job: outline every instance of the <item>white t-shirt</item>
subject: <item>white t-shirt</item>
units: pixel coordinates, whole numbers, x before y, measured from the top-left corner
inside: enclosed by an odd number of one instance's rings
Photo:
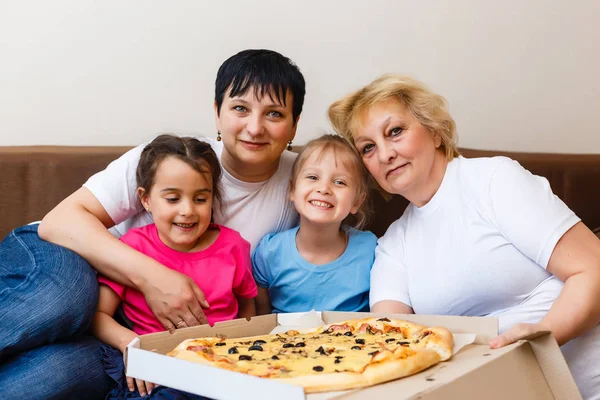
[[[273,176],[264,182],[250,183],[239,181],[223,169],[221,188],[223,201],[215,215],[215,222],[238,231],[251,245],[253,250],[263,236],[269,233],[287,230],[297,224],[298,216],[293,204],[289,200],[289,179],[296,154],[285,150],[280,159],[279,167]],[[89,178],[83,186],[92,192],[105,209],[116,225],[109,230],[118,238],[131,228],[144,226],[153,222],[152,216],[144,210],[137,195],[136,169],[145,143],[132,149],[116,160],[110,163],[108,167]],[[220,160],[224,144],[213,139],[199,137],[199,139],[209,142]]]
[[[409,205],[402,217],[392,224],[384,236],[379,240],[371,280],[371,305],[382,300],[396,300],[411,306],[417,314],[429,314],[484,316],[510,313],[513,308],[529,304],[534,311],[540,292],[559,293],[563,284],[545,270],[554,247],[562,235],[580,219],[552,192],[546,179],[531,174],[514,161],[503,157],[467,159],[459,157],[449,163],[440,188],[429,203],[420,208]],[[501,330],[515,322],[500,317]],[[534,322],[534,317],[528,316],[524,322]]]
[[[503,157],[469,159],[458,157],[449,163],[440,187],[430,202],[420,208],[409,205],[401,218],[392,224],[378,243],[375,262],[371,272],[370,305],[385,300],[395,300],[412,307],[416,314],[426,314],[498,317],[500,333],[519,322],[536,323],[546,314],[563,287],[563,283],[546,270],[551,254],[562,235],[580,220],[552,191],[546,179],[532,174],[513,160]],[[600,367],[590,368],[591,359],[600,358],[600,328],[596,328],[586,336],[575,339],[563,347],[563,352],[582,393],[600,396]]]

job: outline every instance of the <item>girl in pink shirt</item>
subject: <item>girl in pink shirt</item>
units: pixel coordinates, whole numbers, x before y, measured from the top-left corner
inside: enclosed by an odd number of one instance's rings
[[[137,250],[157,260],[162,264],[191,278],[205,294],[209,307],[203,311],[209,324],[239,317],[249,317],[256,315],[254,298],[257,294],[257,287],[252,276],[250,256],[250,244],[242,238],[238,232],[212,223],[213,201],[219,199],[218,183],[221,175],[221,169],[217,156],[208,144],[193,138],[182,138],[170,135],[160,135],[143,149],[136,173],[138,195],[144,208],[153,214],[154,224],[132,229],[122,236],[121,240]],[[123,380],[122,354],[128,344],[138,335],[163,331],[163,326],[151,311],[141,292],[117,283],[100,275],[100,283],[98,310],[92,324],[92,333],[107,345],[104,350],[104,359],[107,372],[118,383],[107,398],[130,398],[135,390],[134,379],[129,377]],[[159,387],[155,390],[152,383],[136,380],[139,396],[154,395],[163,389],[170,390],[170,397],[177,393],[171,389]],[[132,321],[132,329],[125,328],[112,317],[121,303],[125,314]],[[171,330],[188,326],[186,321],[182,318],[174,321]],[[178,392],[184,398],[188,397],[186,393]]]

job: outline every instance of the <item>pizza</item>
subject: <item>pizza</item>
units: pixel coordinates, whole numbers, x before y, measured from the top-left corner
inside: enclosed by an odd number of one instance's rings
[[[291,384],[302,386],[306,393],[310,393],[349,389],[369,386],[414,374],[451,357],[453,345],[453,335],[444,327],[428,327],[398,319],[370,317],[331,324],[314,329],[302,331],[290,330],[284,333],[241,338],[210,337],[190,339],[184,341],[167,354],[173,357]]]

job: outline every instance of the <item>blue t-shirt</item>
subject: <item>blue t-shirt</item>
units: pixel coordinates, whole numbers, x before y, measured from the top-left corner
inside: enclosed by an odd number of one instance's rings
[[[280,233],[269,234],[261,240],[252,257],[254,275],[257,285],[268,290],[274,313],[305,312],[314,309],[318,311],[369,311],[370,270],[373,264],[377,237],[372,233],[348,228],[348,245],[345,251],[338,259],[323,265],[314,265],[305,260],[297,250],[295,239],[299,226]]]

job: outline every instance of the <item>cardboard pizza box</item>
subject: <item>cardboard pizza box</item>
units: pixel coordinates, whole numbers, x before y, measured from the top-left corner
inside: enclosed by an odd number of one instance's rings
[[[430,326],[444,326],[455,334],[471,333],[476,334],[474,343],[463,348],[449,360],[441,363],[412,376],[365,388],[345,391],[305,395],[302,388],[295,386],[177,359],[165,355],[184,340],[197,337],[223,335],[233,338],[266,334],[278,326],[287,314],[279,316],[275,314],[218,323],[211,327],[207,325],[182,329],[171,335],[167,332],[144,335],[132,341],[128,347],[126,367],[128,375],[159,384],[216,399],[274,399],[297,400],[354,399],[416,399],[427,400],[450,399],[545,399],[568,400],[581,398],[569,369],[554,338],[548,332],[541,332],[524,338],[513,344],[500,349],[491,350],[486,342],[497,335],[498,326],[497,319],[493,318],[331,312],[321,312],[321,318],[326,323],[330,323],[369,316],[385,316],[403,319]]]

